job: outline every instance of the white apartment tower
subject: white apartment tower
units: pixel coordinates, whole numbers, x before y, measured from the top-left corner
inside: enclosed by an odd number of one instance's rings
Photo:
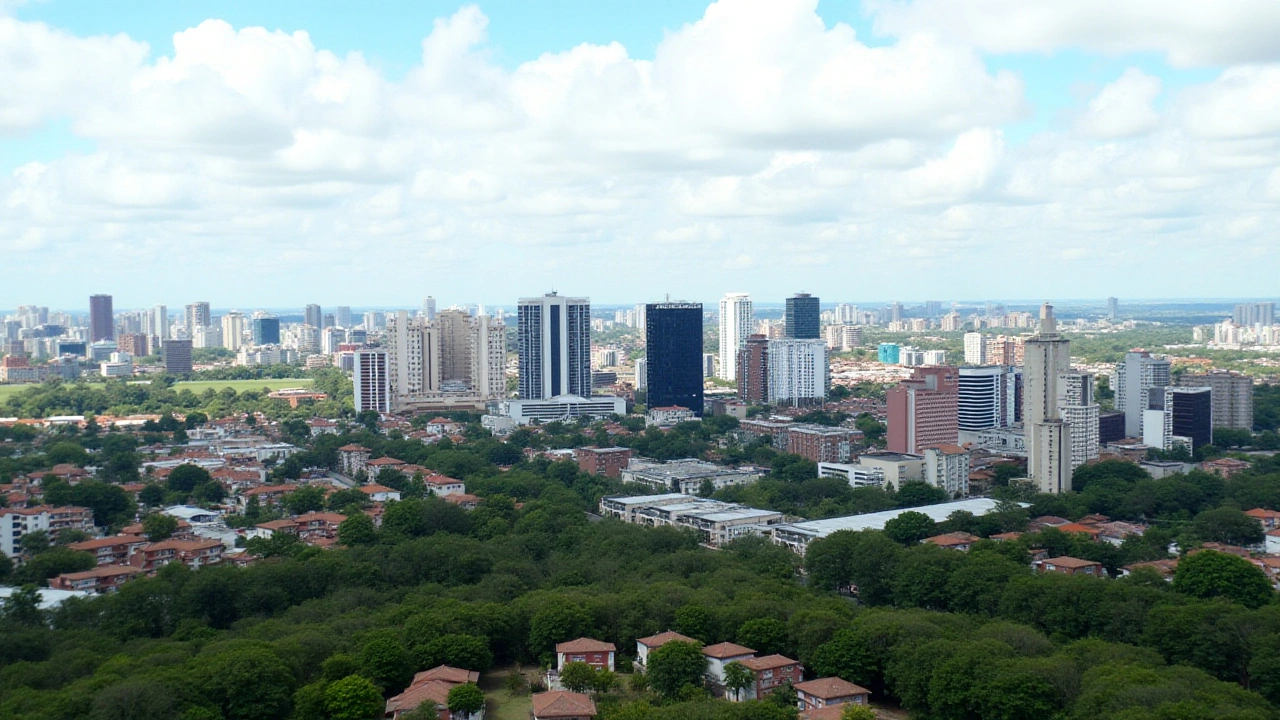
[[[797,405],[819,404],[824,401],[830,388],[829,351],[823,339],[777,339],[768,341],[767,368],[768,402],[772,404]]]
[[[1059,373],[1057,392],[1059,411],[1063,419],[1070,427],[1071,451],[1071,464],[1073,469],[1099,457],[1099,423],[1100,409],[1093,396],[1094,379],[1092,374],[1080,372]]]
[[[434,322],[422,317],[411,317],[407,311],[400,311],[388,318],[385,340],[391,405],[396,409],[442,403],[446,401],[475,402],[500,398],[505,392],[505,338],[502,324],[487,316],[472,318],[462,310],[448,310],[438,314]]]
[[[987,364],[987,349],[985,337],[982,333],[973,332],[964,334],[964,362],[968,365],[977,365],[979,366]]]
[[[221,318],[222,334],[222,346],[229,350],[238,352],[243,345],[244,336],[247,326],[245,316],[237,311],[232,311]]]
[[[391,403],[389,361],[389,355],[384,349],[361,349],[354,353],[353,383],[354,395],[354,407],[357,412],[372,410],[381,414],[391,411]]]
[[[1143,417],[1148,405],[1148,392],[1154,388],[1162,388],[1171,384],[1171,362],[1167,359],[1154,357],[1148,352],[1141,350],[1135,350],[1126,354],[1124,362],[1116,366],[1114,387],[1115,391],[1115,407],[1125,413],[1125,435],[1130,438],[1143,438]]]
[[[1058,493],[1071,491],[1071,427],[1061,416],[1058,403],[1058,386],[1060,377],[1070,371],[1069,342],[1058,333],[1052,307],[1047,303],[1042,307],[1039,331],[1025,342],[1024,424],[1027,430],[1028,474],[1042,493]]]
[[[753,306],[748,294],[742,293],[728,293],[720,300],[719,333],[719,352],[720,364],[717,376],[721,379],[733,381],[737,379],[738,354],[754,327]]]

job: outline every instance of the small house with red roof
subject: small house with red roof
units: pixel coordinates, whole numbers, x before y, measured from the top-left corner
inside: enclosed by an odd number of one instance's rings
[[[50,580],[49,586],[54,589],[91,592],[99,594],[103,594],[116,590],[131,578],[143,572],[140,568],[124,565],[103,565],[87,571],[62,574]]]
[[[725,666],[733,662],[740,662],[755,657],[755,650],[730,642],[723,642],[704,647],[701,651],[708,662],[706,676],[713,689],[723,690],[725,685]]]
[[[672,641],[697,643],[698,641],[673,631],[666,631],[652,636],[637,639],[637,664],[642,667],[647,666],[649,653]]]
[[[588,695],[567,691],[552,691],[531,695],[531,711],[533,720],[590,720],[596,716],[596,708],[592,699]]]
[[[466,683],[477,683],[480,673],[442,665],[435,668],[417,673],[409,687],[399,694],[387,700],[384,711],[384,718],[395,720],[416,710],[425,703],[433,703],[437,720],[484,720],[484,709],[476,713],[453,713],[448,708],[448,694],[454,687]]]
[[[754,675],[754,683],[746,688],[742,700],[762,699],[789,682],[793,687],[803,681],[803,668],[799,661],[775,654],[757,658],[750,658],[738,661]]]
[[[1034,566],[1038,573],[1058,573],[1070,575],[1091,575],[1097,577],[1103,577],[1103,568],[1102,563],[1064,556],[1034,561]]]
[[[607,669],[611,671],[615,670],[615,660],[616,648],[614,644],[585,637],[557,644],[555,650],[557,657],[556,669],[562,669],[568,662],[583,662],[597,669]]]
[[[400,491],[375,483],[357,487],[357,489],[369,497],[372,502],[380,502],[397,501],[401,499],[401,495]]]
[[[827,707],[851,704],[869,705],[870,690],[837,677],[828,677],[793,684],[797,694],[797,702],[800,710],[815,710]]]

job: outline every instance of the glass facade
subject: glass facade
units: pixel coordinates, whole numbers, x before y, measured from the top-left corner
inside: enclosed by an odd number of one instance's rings
[[[659,303],[647,305],[645,315],[646,347],[647,403],[648,408],[675,406],[686,407],[701,417],[703,409],[703,379],[702,366],[703,344],[703,316],[701,303]]]
[[[820,335],[820,303],[819,298],[803,293],[801,293],[786,300],[785,309],[785,327],[786,337],[790,339],[818,339]]]

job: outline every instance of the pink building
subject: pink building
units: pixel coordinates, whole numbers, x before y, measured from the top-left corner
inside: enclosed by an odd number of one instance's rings
[[[890,452],[921,454],[923,449],[943,445],[956,445],[958,438],[958,401],[959,379],[958,370],[953,367],[914,367],[913,376],[887,392],[888,427],[887,444]]]

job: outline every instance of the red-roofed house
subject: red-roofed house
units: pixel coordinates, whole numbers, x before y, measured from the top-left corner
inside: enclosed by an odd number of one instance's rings
[[[801,710],[817,710],[825,707],[849,704],[869,704],[869,690],[837,677],[829,677],[793,684],[797,694],[798,705]]]
[[[708,659],[707,678],[715,689],[723,690],[725,683],[724,668],[731,662],[740,662],[754,657],[756,650],[728,642],[723,642],[702,648],[702,653]]]
[[[1037,571],[1041,573],[1053,572],[1071,575],[1083,574],[1099,577],[1103,576],[1103,567],[1101,563],[1064,556],[1051,558],[1035,561],[1034,565]]]
[[[401,693],[389,699],[385,705],[384,717],[395,720],[415,710],[425,703],[429,702],[435,705],[437,720],[483,720],[484,714],[483,709],[474,714],[462,713],[451,713],[447,706],[448,693],[453,687],[469,682],[478,682],[479,673],[442,665],[416,674],[410,686]]]
[[[472,510],[478,507],[483,499],[478,496],[464,493],[465,494],[454,494],[442,496],[442,499],[451,504],[455,504],[467,510]]]
[[[1224,478],[1229,478],[1249,468],[1251,463],[1237,459],[1224,457],[1203,462],[1200,467],[1205,471],[1212,473]]]
[[[140,568],[124,565],[103,565],[87,571],[62,574],[50,580],[49,586],[55,589],[79,591],[86,591],[102,594],[113,591],[118,588],[134,576],[144,572]]]
[[[397,501],[401,499],[401,492],[388,487],[374,483],[357,487],[358,489],[369,497],[373,502],[380,502]]]
[[[319,538],[337,538],[337,528],[347,517],[339,513],[325,512],[311,512],[294,518],[297,534],[304,539]]]
[[[947,549],[951,549],[963,551],[967,551],[972,545],[980,539],[976,536],[963,532],[953,532],[927,538],[923,541]]]
[[[1056,529],[1061,532],[1067,533],[1088,535],[1091,538],[1096,539],[1102,532],[1094,525],[1089,525],[1078,523],[1069,523],[1065,525],[1057,526]]]
[[[1261,508],[1254,508],[1243,513],[1259,521],[1265,530],[1269,530],[1276,529],[1280,524],[1280,512]]]
[[[170,539],[145,546],[136,551],[130,560],[130,564],[149,572],[172,562],[182,562],[193,569],[222,562],[223,543],[216,540],[180,540]]]
[[[583,637],[575,640],[557,644],[555,649],[557,656],[556,668],[561,670],[567,662],[584,662],[597,669],[606,669],[613,671],[615,667],[615,656],[616,648],[614,644]]]
[[[763,657],[746,659],[739,662],[751,671],[755,678],[753,685],[747,687],[741,700],[761,699],[788,682],[794,686],[803,680],[803,669],[800,662],[780,655],[771,655]]]
[[[352,477],[365,469],[365,465],[369,458],[371,452],[368,448],[355,444],[350,444],[338,448],[339,461],[343,474]]]
[[[240,499],[243,504],[247,504],[250,498],[257,497],[261,505],[275,505],[286,495],[298,490],[298,486],[293,484],[283,484],[281,485],[265,485],[249,489],[241,493]]]
[[[437,496],[444,496],[465,493],[465,486],[463,481],[438,474],[432,474],[423,478],[428,491]]]
[[[82,552],[88,552],[93,554],[99,566],[126,564],[135,551],[148,543],[146,538],[136,535],[118,535],[87,540],[67,545],[70,549]]]
[[[696,640],[672,631],[667,631],[648,637],[637,639],[637,662],[641,667],[646,666],[649,653],[667,643],[675,641],[696,643]]]
[[[565,691],[553,691],[534,694],[531,698],[533,720],[590,720],[595,717],[596,708],[592,699],[588,696],[583,694]]]

